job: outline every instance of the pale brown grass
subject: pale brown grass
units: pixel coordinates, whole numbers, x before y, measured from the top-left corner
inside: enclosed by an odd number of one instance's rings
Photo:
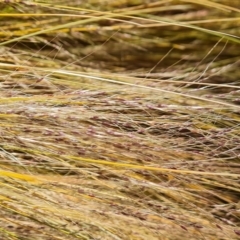
[[[201,6],[190,1],[151,1],[147,5],[143,0],[138,3],[124,1],[91,1],[86,5],[73,1],[72,5],[60,0],[56,5],[27,1],[12,1],[9,6],[1,0],[1,17],[0,82],[0,186],[0,239],[105,239],[149,239],[153,240],[212,239],[230,240],[239,238],[240,147],[239,66],[239,36],[238,28],[240,16],[238,6],[228,1],[203,1]]]

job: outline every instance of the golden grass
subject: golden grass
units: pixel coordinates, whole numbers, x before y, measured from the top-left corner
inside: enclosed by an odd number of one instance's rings
[[[240,11],[238,1],[216,1],[205,0],[198,3],[189,0],[175,1],[166,0],[158,1],[62,1],[6,1],[0,1],[1,14],[0,45],[0,187],[0,239],[48,240],[59,239],[86,239],[177,240],[190,239],[225,240],[240,239],[240,213],[239,208],[240,180],[240,118],[239,49],[240,37],[239,33]]]

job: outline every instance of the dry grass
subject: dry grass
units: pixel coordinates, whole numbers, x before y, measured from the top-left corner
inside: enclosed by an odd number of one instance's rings
[[[38,1],[0,1],[1,15],[0,42],[0,132],[1,136],[0,151],[0,239],[48,240],[81,239],[181,240],[185,239],[228,240],[239,239],[240,233],[240,113],[239,98],[240,36],[239,32],[240,12],[238,1],[203,1],[196,5],[192,0],[178,1],[106,1],[54,1],[55,5]]]

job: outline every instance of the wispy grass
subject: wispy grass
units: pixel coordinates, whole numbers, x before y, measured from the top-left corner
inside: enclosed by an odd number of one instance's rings
[[[0,40],[0,161],[0,239],[110,239],[170,239],[221,239],[230,240],[239,238],[240,151],[239,78],[239,31],[240,11],[237,1],[165,1],[93,1],[84,1],[0,1],[1,17]]]

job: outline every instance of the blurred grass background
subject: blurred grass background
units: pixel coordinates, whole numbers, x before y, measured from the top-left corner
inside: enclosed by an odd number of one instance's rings
[[[0,1],[0,149],[0,239],[48,240],[61,239],[123,239],[146,240],[218,239],[225,240],[240,239],[240,161],[240,70],[240,11],[238,1],[221,0],[181,1],[164,0],[160,1],[147,0],[33,1]]]

